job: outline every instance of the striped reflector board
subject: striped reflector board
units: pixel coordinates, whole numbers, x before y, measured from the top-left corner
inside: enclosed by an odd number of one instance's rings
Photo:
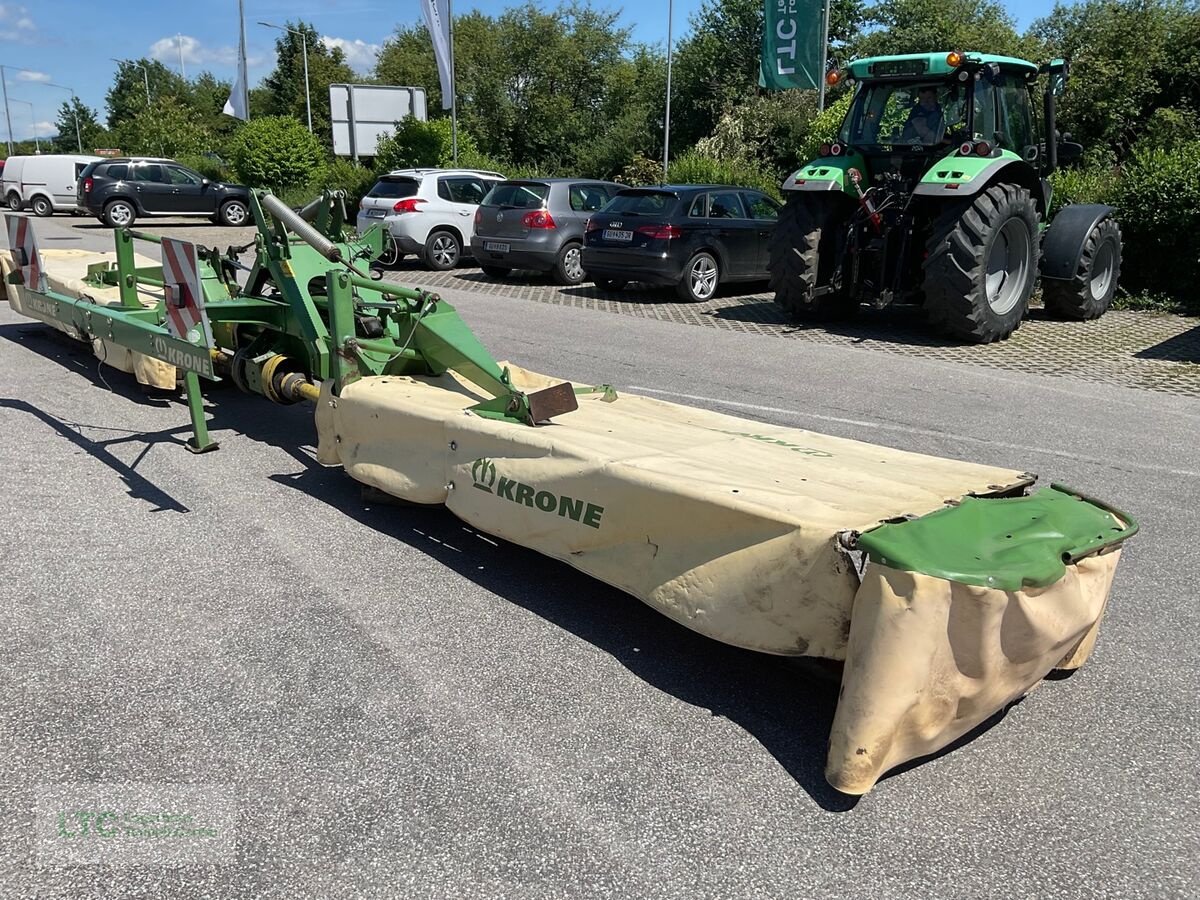
[[[20,270],[24,284],[28,289],[41,292],[46,291],[44,270],[33,225],[29,218],[7,215],[5,217],[9,245],[15,267]]]
[[[163,238],[161,244],[165,298],[166,329],[174,336],[187,342],[212,348],[215,344],[204,306],[204,298],[195,244],[170,238]]]

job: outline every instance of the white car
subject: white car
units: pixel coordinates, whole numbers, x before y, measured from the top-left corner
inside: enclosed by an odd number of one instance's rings
[[[89,163],[101,161],[101,157],[75,154],[48,154],[44,155],[8,157],[0,181],[0,192],[6,205],[13,211],[29,208],[38,216],[49,216],[56,212],[73,212],[77,206],[77,183],[79,175]]]
[[[360,234],[372,226],[383,222],[391,239],[379,261],[385,265],[394,265],[407,254],[416,254],[429,269],[449,270],[457,264],[465,249],[469,250],[477,207],[495,184],[504,180],[504,176],[495,172],[461,169],[405,169],[391,172],[381,177],[361,201],[356,225]]]

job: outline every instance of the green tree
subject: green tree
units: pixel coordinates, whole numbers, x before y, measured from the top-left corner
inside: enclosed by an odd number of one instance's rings
[[[1159,132],[1168,120],[1191,130],[1175,136],[1182,141],[1199,135],[1196,115],[1200,108],[1200,5],[1194,0],[1090,0],[1072,5],[1058,4],[1051,15],[1035,22],[1030,32],[1045,43],[1049,54],[1071,58],[1071,76],[1059,106],[1059,125],[1091,150],[1104,149],[1120,160],[1128,154],[1137,140],[1148,131]]]
[[[314,132],[324,147],[332,147],[332,134],[330,122],[329,84],[361,81],[346,63],[343,51],[338,47],[329,48],[321,42],[319,33],[309,22],[288,22],[284,24],[292,31],[283,32],[275,42],[276,67],[263,81],[262,86],[269,97],[266,111],[275,116],[285,115],[293,116],[303,123],[307,123],[304,45],[306,39],[313,126]],[[293,31],[303,32],[304,39]]]
[[[97,113],[76,97],[68,101],[64,101],[59,108],[56,124],[58,137],[54,140],[55,149],[60,152],[76,152],[81,141],[84,153],[90,153],[95,149],[108,146],[109,133],[97,120]],[[77,134],[80,139],[77,143]]]
[[[734,111],[748,97],[758,94],[763,23],[763,3],[759,0],[708,0],[691,18],[692,32],[679,44],[674,63],[673,109],[676,104],[687,112],[672,129],[673,145],[677,140],[680,149],[713,132],[722,115]],[[864,0],[832,0],[830,9],[829,58],[844,60],[852,53],[865,17]]]
[[[1016,30],[1014,21],[998,0],[878,0],[865,11],[866,33],[853,42],[854,56],[867,56],[956,50],[995,53],[1035,59],[1039,49],[1036,41],[1021,37]]]
[[[136,60],[127,60],[119,63],[114,82],[106,94],[107,118],[108,127],[115,130],[123,123],[133,118],[147,109],[146,85],[149,84],[150,104],[168,97],[187,102],[190,94],[187,82],[159,61],[143,58]]]
[[[616,26],[617,15],[570,2],[548,12],[531,4],[510,10],[495,18],[476,12],[455,19],[455,44],[459,123],[476,138],[483,154],[506,159],[520,167],[537,167],[544,171],[575,169],[592,174],[615,173],[638,152],[659,149],[666,68],[660,53],[633,43],[629,31]],[[382,83],[425,86],[431,114],[441,110],[441,96],[428,33],[424,26],[401,27],[382,49],[374,75]]]
[[[143,109],[132,117],[121,122],[111,132],[120,148],[125,154],[160,156],[173,158],[188,155],[199,155],[208,151],[212,145],[212,135],[196,117],[193,109],[175,96],[165,95],[153,101],[152,106]]]
[[[213,137],[213,146],[206,148],[223,156],[231,155],[233,137],[241,124],[241,119],[223,114],[223,108],[229,97],[232,83],[218,78],[206,70],[189,83],[189,103],[203,126]]]

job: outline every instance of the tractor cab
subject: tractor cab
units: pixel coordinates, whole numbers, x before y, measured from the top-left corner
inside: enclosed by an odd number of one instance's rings
[[[953,154],[995,158],[1007,153],[1035,165],[1044,152],[1034,118],[1031,88],[1040,73],[1034,64],[1010,57],[952,52],[868,58],[851,63],[843,77],[858,84],[854,99],[840,130],[837,143],[829,148],[843,155],[860,155],[865,163],[869,180],[876,181],[884,174],[899,175],[910,191],[935,161]],[[830,78],[836,84],[844,75],[835,71]]]

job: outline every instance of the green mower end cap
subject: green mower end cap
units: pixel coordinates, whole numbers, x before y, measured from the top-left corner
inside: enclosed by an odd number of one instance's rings
[[[912,520],[884,524],[860,535],[858,543],[871,561],[896,569],[920,573],[966,584],[1009,591],[1052,585],[1062,577],[1068,564],[1131,537],[1139,527],[1131,517],[1059,485],[1025,497],[992,499],[965,497],[959,504]]]

